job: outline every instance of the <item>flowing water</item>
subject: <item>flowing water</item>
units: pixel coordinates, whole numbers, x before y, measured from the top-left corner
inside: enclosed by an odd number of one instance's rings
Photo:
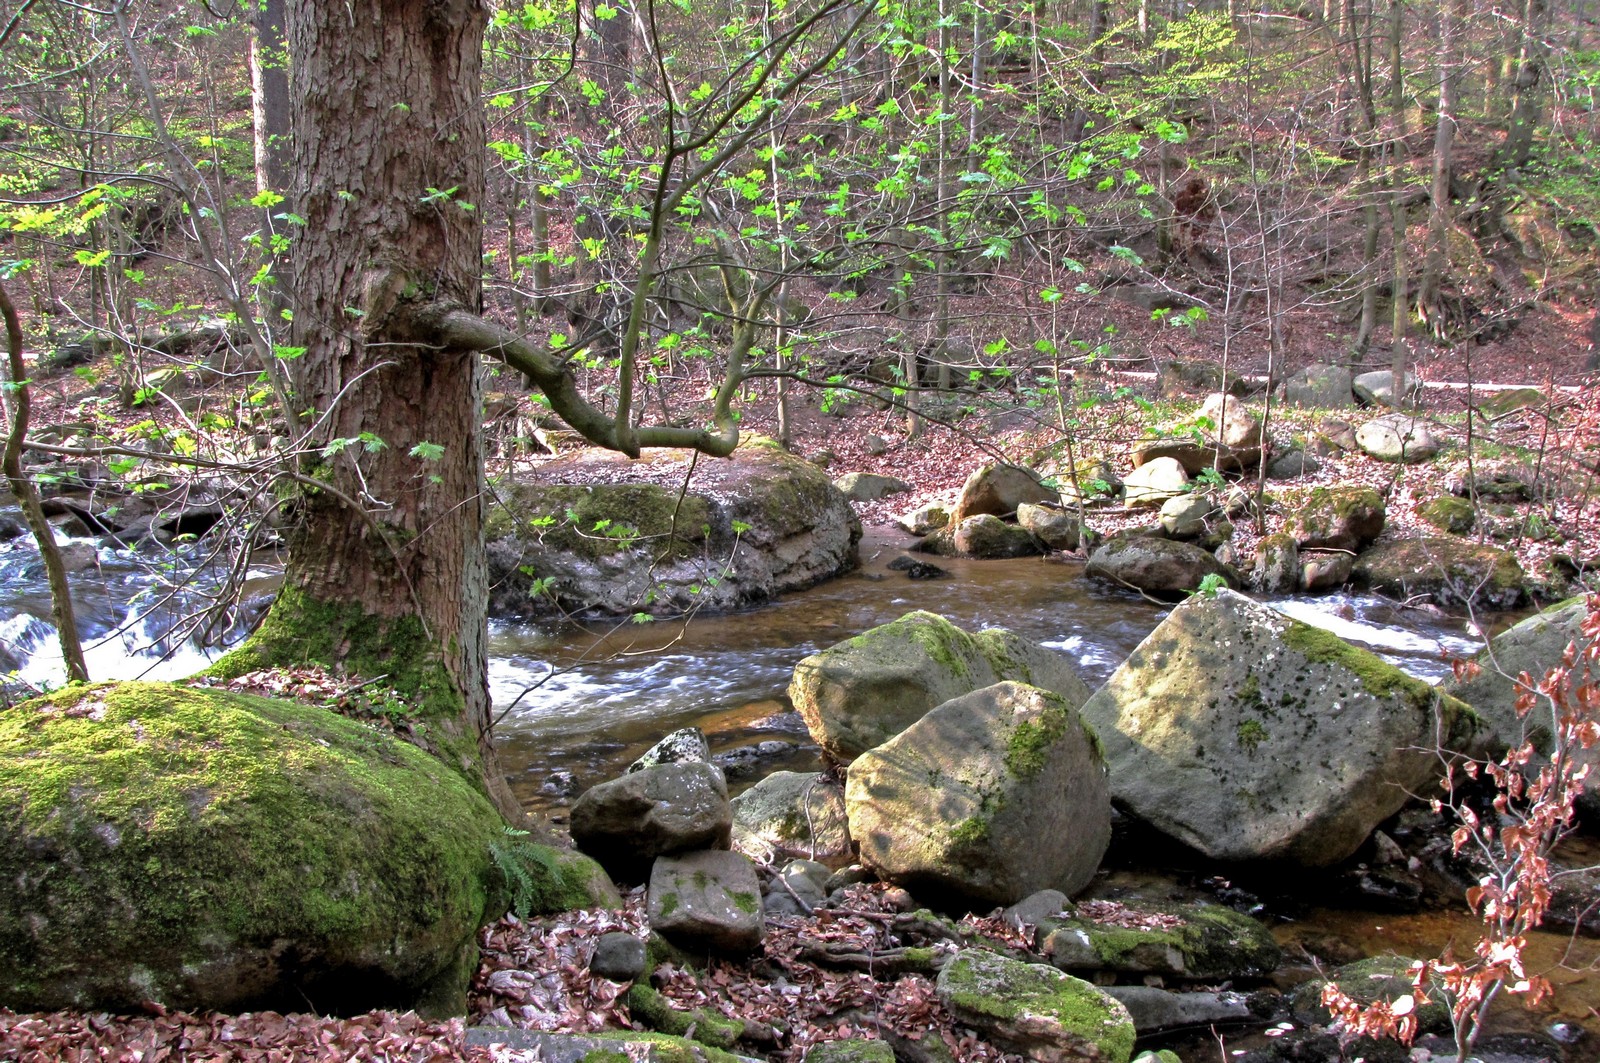
[[[616,774],[665,732],[693,724],[707,731],[715,754],[734,754],[730,776],[735,790],[773,769],[814,770],[818,753],[784,694],[790,674],[801,657],[918,608],[938,612],[964,628],[1006,627],[1068,655],[1092,688],[1105,678],[1172,608],[1084,579],[1080,565],[1029,559],[981,562],[934,558],[949,578],[917,581],[887,567],[911,541],[891,529],[868,529],[859,571],[744,613],[647,624],[536,625],[500,622],[492,625],[490,675],[503,761],[518,795],[559,823],[576,792]],[[74,582],[93,678],[177,677],[196,670],[217,651],[198,648],[181,620],[202,598],[209,579],[201,558],[145,555],[69,541],[72,548],[95,556]],[[1268,599],[1275,607],[1367,647],[1416,675],[1436,680],[1448,671],[1445,655],[1471,655],[1481,643],[1461,621],[1398,608],[1372,596],[1328,595]],[[1474,921],[1458,910],[1396,915],[1303,906],[1282,916],[1275,931],[1293,956],[1300,941],[1338,937],[1359,954],[1389,951],[1434,955],[1443,943],[1475,941]],[[0,548],[0,674],[14,666],[29,682],[60,681],[43,573],[26,539]],[[1555,1022],[1600,1026],[1600,976],[1575,973],[1597,962],[1595,943],[1538,932],[1530,945],[1535,962],[1561,984],[1555,1002],[1530,1015],[1504,1008],[1500,1028],[1541,1031]],[[1220,1048],[1194,1049],[1194,1058],[1222,1059],[1252,1042],[1247,1038]]]

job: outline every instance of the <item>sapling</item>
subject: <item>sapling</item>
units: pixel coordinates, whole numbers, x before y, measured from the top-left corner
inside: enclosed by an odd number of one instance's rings
[[[1451,835],[1455,854],[1469,853],[1482,870],[1476,885],[1466,891],[1466,904],[1482,920],[1482,932],[1470,955],[1457,957],[1447,948],[1441,957],[1415,962],[1411,969],[1412,993],[1362,1006],[1331,981],[1323,989],[1322,1000],[1347,1036],[1395,1037],[1408,1045],[1417,1033],[1417,1011],[1430,996],[1448,1003],[1458,1063],[1464,1063],[1483,1028],[1490,1007],[1502,992],[1521,997],[1531,1009],[1553,993],[1549,979],[1528,970],[1523,959],[1529,932],[1541,924],[1552,897],[1550,855],[1574,827],[1574,803],[1588,782],[1589,766],[1578,755],[1600,742],[1600,594],[1589,597],[1579,638],[1567,646],[1560,662],[1536,680],[1524,671],[1517,679],[1516,710],[1527,736],[1542,736],[1533,718],[1548,727],[1548,750],[1539,750],[1535,737],[1528,737],[1495,761],[1448,761],[1440,798],[1431,801],[1436,813],[1450,812],[1458,822]],[[1479,816],[1459,794],[1463,775],[1469,780],[1487,778],[1495,787],[1491,816]],[[1479,668],[1473,662],[1459,661],[1454,665],[1458,679],[1470,678]]]

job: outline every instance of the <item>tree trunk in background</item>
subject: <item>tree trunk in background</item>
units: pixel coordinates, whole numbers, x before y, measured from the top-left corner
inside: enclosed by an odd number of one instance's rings
[[[1509,172],[1525,169],[1531,157],[1535,132],[1540,120],[1542,99],[1546,91],[1547,77],[1548,36],[1550,12],[1547,0],[1524,0],[1519,52],[1511,85],[1512,103],[1506,138],[1497,159],[1502,169]]]
[[[290,4],[286,26],[292,63],[294,209],[307,221],[296,238],[297,301],[292,338],[307,351],[297,363],[299,396],[315,420],[303,473],[328,486],[303,489],[295,500],[283,589],[259,632],[218,667],[226,673],[264,665],[314,662],[383,681],[406,696],[429,743],[442,758],[481,784],[507,815],[521,814],[498,768],[491,741],[486,669],[486,571],[482,544],[483,494],[478,354],[439,346],[424,309],[435,300],[475,308],[480,303],[481,219],[477,209],[484,191],[484,128],[478,93],[486,8],[477,0],[352,0],[342,4]]]
[[[292,162],[290,154],[290,98],[287,55],[284,31],[284,0],[257,0],[258,7],[253,17],[249,47],[256,188],[258,192],[269,190],[285,196],[292,181]],[[277,283],[272,296],[273,307],[277,312],[288,308],[290,280],[286,257],[274,250],[271,235],[274,230],[274,214],[282,212],[282,205],[261,207],[261,256],[272,263]],[[281,322],[274,320],[268,323],[276,328]]]
[[[1436,338],[1443,338],[1447,325],[1440,297],[1442,279],[1448,267],[1448,242],[1450,219],[1450,180],[1456,124],[1456,93],[1459,77],[1458,37],[1461,27],[1455,0],[1440,5],[1437,60],[1438,109],[1436,115],[1428,225],[1428,246],[1417,299],[1418,313],[1431,328]]]

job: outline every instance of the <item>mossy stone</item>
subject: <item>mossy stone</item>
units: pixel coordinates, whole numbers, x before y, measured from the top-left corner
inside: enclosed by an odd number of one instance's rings
[[[1136,1033],[1126,1007],[1089,983],[1045,965],[1026,963],[976,948],[959,952],[939,974],[936,985],[939,997],[959,1022],[973,1027],[999,1046],[1037,1058],[1062,1059],[1091,1059],[1104,1063],[1129,1063]]]
[[[1101,970],[1132,974],[1151,974],[1198,979],[1261,978],[1273,972],[1281,961],[1281,950],[1266,927],[1250,917],[1218,905],[1127,902],[1127,907],[1138,916],[1148,916],[1152,928],[1128,927],[1098,922],[1082,916],[1046,920],[1034,931],[1038,948],[1054,965],[1069,970]]]
[[[308,1000],[330,1012],[425,1005],[436,1011],[461,1010],[478,926],[504,904],[508,891],[491,851],[506,840],[503,820],[480,793],[423,751],[318,707],[156,682],[74,687],[0,712],[0,876],[9,886],[0,899],[0,1004],[22,1010],[137,1007],[148,999],[187,1009],[304,1008]],[[582,868],[567,882],[535,881],[541,902],[565,904],[584,893]],[[567,865],[546,849],[523,870],[532,876]]]
[[[823,1042],[808,1049],[804,1058],[804,1063],[894,1063],[895,1055],[891,1046],[882,1041],[854,1039]]]
[[[1418,509],[1418,515],[1424,522],[1441,531],[1453,534],[1463,534],[1471,530],[1476,520],[1477,515],[1474,506],[1468,500],[1451,496],[1441,496],[1425,504]]]
[[[1336,984],[1355,1002],[1364,1007],[1380,1000],[1391,1002],[1403,996],[1413,995],[1413,960],[1397,955],[1384,955],[1365,959],[1337,968],[1328,979],[1312,979],[1298,987],[1292,997],[1292,1010],[1296,1019],[1307,1025],[1328,1025],[1332,1020],[1330,1011],[1321,1001],[1322,990],[1329,980]],[[1416,1015],[1420,1032],[1446,1033],[1451,1029],[1449,1008],[1441,993],[1431,991],[1418,1001]]]

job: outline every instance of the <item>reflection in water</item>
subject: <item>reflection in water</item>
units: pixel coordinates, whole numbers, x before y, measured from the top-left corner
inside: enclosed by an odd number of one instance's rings
[[[706,728],[716,752],[785,733],[798,743],[810,743],[803,726],[791,712],[787,721],[764,710],[745,723],[744,706],[782,702],[793,666],[806,655],[919,608],[939,613],[965,628],[1006,627],[1069,656],[1090,686],[1099,685],[1171,608],[1082,577],[1081,565],[1032,559],[981,562],[934,558],[952,577],[916,582],[886,567],[912,540],[892,529],[873,528],[863,541],[861,571],[748,612],[642,625],[627,623],[564,628],[503,624],[491,630],[491,688],[503,716],[497,730],[516,791],[529,804],[548,809],[555,803],[543,786],[556,771],[575,773],[579,789],[613,775],[664,733],[691,724]],[[1324,596],[1272,600],[1287,612],[1381,653],[1415,674],[1437,679],[1448,671],[1441,652],[1470,653],[1475,647],[1463,624],[1414,611],[1402,612],[1376,598]],[[816,762],[803,754],[787,766],[806,767]]]

